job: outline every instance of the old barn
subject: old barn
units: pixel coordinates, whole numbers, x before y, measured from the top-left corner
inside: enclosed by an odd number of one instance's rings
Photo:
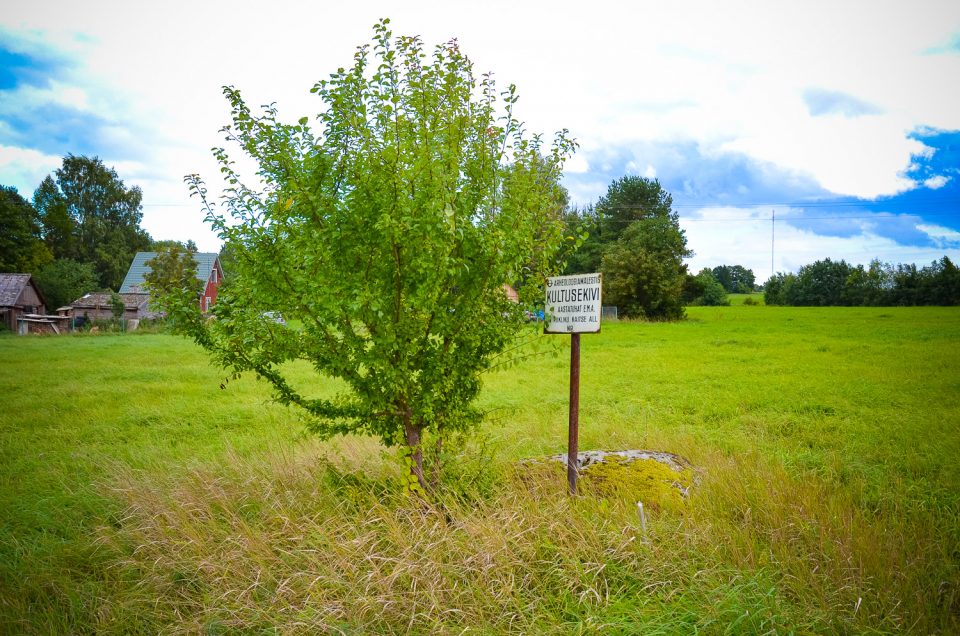
[[[45,313],[45,301],[40,291],[35,284],[30,274],[20,273],[0,273],[0,321],[11,331],[18,331],[18,320],[24,318],[25,315],[41,315]]]

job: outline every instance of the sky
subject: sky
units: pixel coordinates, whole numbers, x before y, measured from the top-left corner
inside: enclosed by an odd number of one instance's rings
[[[687,261],[692,271],[724,264],[748,266],[762,282],[774,271],[788,272],[824,257],[864,265],[873,259],[925,265],[945,255],[960,262],[960,2],[953,0],[876,1],[624,2],[336,2],[129,2],[5,0],[0,16],[0,185],[15,186],[26,199],[67,154],[98,156],[130,186],[140,186],[144,196],[143,227],[156,239],[194,240],[203,251],[216,251],[220,244],[182,178],[196,172],[216,188],[219,171],[209,149],[224,144],[220,128],[230,120],[223,85],[239,88],[249,105],[275,102],[282,118],[291,122],[317,113],[322,105],[309,87],[351,62],[355,48],[371,40],[374,22],[389,16],[395,35],[420,35],[429,46],[456,37],[478,73],[493,71],[500,85],[518,85],[517,114],[529,129],[546,135],[567,127],[580,146],[567,165],[563,182],[578,207],[595,203],[614,179],[633,174],[657,179],[670,192],[694,256]]]

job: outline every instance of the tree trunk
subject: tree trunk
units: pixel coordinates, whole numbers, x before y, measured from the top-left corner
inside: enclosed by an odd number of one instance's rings
[[[438,427],[436,445],[436,456],[433,461],[431,468],[431,487],[433,491],[437,491],[439,489],[442,466],[442,453],[443,447],[442,428]]]
[[[407,446],[411,449],[411,453],[412,461],[410,469],[412,475],[416,477],[418,483],[423,492],[427,493],[427,485],[424,474],[423,467],[423,456],[421,442],[421,436],[422,426],[416,425],[408,413],[404,418],[405,438]]]

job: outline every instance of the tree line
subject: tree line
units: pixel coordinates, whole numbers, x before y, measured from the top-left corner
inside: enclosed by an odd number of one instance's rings
[[[108,167],[98,158],[68,154],[63,160],[61,167],[43,179],[33,194],[32,201],[25,199],[14,187],[0,186],[0,272],[31,273],[44,296],[49,310],[70,303],[84,293],[98,290],[111,291],[119,288],[136,252],[159,246],[140,225],[142,218],[142,191],[136,186],[128,188],[113,168]]]
[[[766,305],[815,306],[883,306],[960,305],[960,270],[946,255],[927,266],[919,268],[914,264],[902,264],[892,265],[875,259],[866,268],[862,265],[852,266],[843,260],[835,261],[828,258],[801,267],[797,273],[778,273],[769,279],[763,287]]]

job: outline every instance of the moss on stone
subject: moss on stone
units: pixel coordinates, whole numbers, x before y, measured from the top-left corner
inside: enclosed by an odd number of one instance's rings
[[[666,464],[652,459],[641,459],[631,460],[623,456],[613,454],[607,456],[602,462],[591,465],[581,472],[580,487],[584,493],[604,497],[619,497],[642,502],[647,509],[681,510],[685,504],[685,494],[693,480],[693,471],[689,468],[677,470]]]

